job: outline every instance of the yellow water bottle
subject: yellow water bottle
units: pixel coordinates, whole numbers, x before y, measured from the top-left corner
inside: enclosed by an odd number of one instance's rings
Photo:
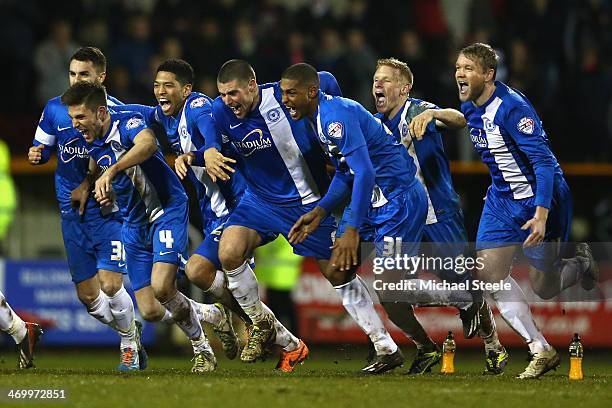
[[[583,354],[583,346],[580,339],[578,333],[575,333],[571,343],[569,347],[570,361],[569,380],[582,380],[583,378],[582,364]]]
[[[454,360],[456,345],[452,331],[449,331],[447,336],[443,344],[442,349],[443,352],[441,372],[445,374],[451,374],[455,372],[454,365]]]

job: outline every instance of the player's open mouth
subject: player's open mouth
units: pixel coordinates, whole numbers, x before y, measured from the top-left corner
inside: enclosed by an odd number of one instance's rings
[[[238,105],[234,106],[229,106],[233,113],[238,116],[242,111],[242,105]]]
[[[468,92],[469,87],[466,81],[457,81],[459,91],[460,95],[466,95]]]
[[[377,107],[381,107],[385,105],[386,101],[386,96],[381,92],[375,92],[375,102]]]
[[[90,134],[88,130],[84,128],[78,128],[77,126],[77,129],[82,135],[86,140],[89,139],[91,139]]]
[[[164,112],[170,109],[172,104],[171,103],[168,99],[162,98],[159,99],[159,104]]]
[[[298,116],[298,112],[295,108],[285,105],[289,112],[291,117],[294,118]]]

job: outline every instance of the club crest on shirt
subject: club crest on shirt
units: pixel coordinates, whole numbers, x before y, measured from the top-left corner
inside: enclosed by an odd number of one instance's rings
[[[343,125],[339,122],[333,122],[329,124],[327,128],[328,137],[340,139],[342,137],[343,129]]]
[[[404,122],[401,127],[401,136],[402,138],[406,138],[408,135],[408,124]]]
[[[273,123],[278,121],[280,118],[280,113],[279,108],[277,108],[270,110],[266,115],[268,120]]]
[[[111,140],[111,147],[114,151],[119,152],[125,150],[123,146],[117,141],[113,140],[112,142]]]
[[[487,118],[484,118],[483,121],[484,129],[489,132],[493,132],[494,131],[496,126],[495,123]]]
[[[535,122],[532,118],[528,117],[524,117],[522,118],[521,118],[517,125],[517,129],[522,133],[527,134],[533,134],[535,126]]]
[[[144,126],[144,122],[141,118],[137,117],[131,117],[127,122],[125,126],[126,130],[129,130],[134,129],[140,126]]]
[[[206,99],[203,97],[199,97],[190,102],[190,108],[196,108],[204,106],[206,102]]]

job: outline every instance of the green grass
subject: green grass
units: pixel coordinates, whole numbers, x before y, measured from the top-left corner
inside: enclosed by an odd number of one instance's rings
[[[19,371],[13,369],[13,356],[4,351],[4,361],[0,363],[0,407],[48,406],[121,408],[134,407],[150,408],[157,407],[267,407],[363,407],[461,407],[484,406],[523,408],[534,406],[539,408],[568,406],[581,407],[612,407],[612,352],[602,352],[586,354],[584,381],[569,381],[567,377],[568,363],[566,357],[558,370],[534,381],[520,381],[513,378],[526,364],[523,350],[513,352],[505,374],[499,377],[481,376],[484,363],[481,353],[460,351],[455,360],[457,373],[448,377],[437,373],[416,377],[403,375],[404,368],[381,376],[361,376],[359,370],[364,364],[365,350],[312,347],[310,359],[290,375],[273,371],[275,360],[246,366],[236,361],[221,360],[217,372],[204,375],[189,374],[190,363],[188,355],[169,356],[151,352],[148,370],[138,373],[120,374],[113,370],[119,357],[115,352],[94,350],[65,351],[41,350],[36,359],[38,369]],[[5,396],[9,389],[66,389],[67,399],[58,401],[11,402]],[[412,351],[407,351],[408,358],[412,358]]]

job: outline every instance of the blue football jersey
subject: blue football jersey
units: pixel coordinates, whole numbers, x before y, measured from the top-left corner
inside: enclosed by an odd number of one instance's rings
[[[222,138],[223,142],[230,142],[242,160],[238,161],[240,167],[251,191],[262,199],[278,206],[292,206],[309,204],[320,199],[329,185],[329,178],[325,170],[325,156],[316,138],[310,121],[303,118],[297,121],[292,120],[288,111],[282,103],[280,83],[259,84],[259,102],[245,119],[240,119],[217,97],[213,103],[213,116]],[[339,88],[331,73],[323,76],[320,72],[321,87],[339,94]],[[221,148],[221,140],[207,142],[206,147]]]
[[[512,198],[517,200],[535,196],[535,205],[549,208],[552,195],[555,174],[563,175],[556,158],[550,149],[548,140],[541,121],[532,105],[524,95],[501,82],[495,81],[496,90],[488,101],[480,107],[470,101],[462,104],[461,109],[466,118],[472,141],[483,162],[489,167],[492,180],[491,192]]]
[[[456,213],[460,208],[459,197],[454,189],[447,157],[445,153],[441,135],[433,120],[428,126],[422,140],[413,139],[410,134],[408,126],[413,118],[427,109],[440,109],[436,105],[417,99],[409,98],[405,103],[402,109],[391,119],[385,118],[383,114],[379,113],[374,116],[378,118],[392,131],[395,138],[406,146],[409,154],[413,158],[416,168],[416,177],[424,186],[428,199],[428,205],[427,224],[432,224],[445,217]]]
[[[155,107],[131,104],[122,106],[120,110],[127,109],[137,111],[143,114],[147,125],[158,124],[162,126],[167,136],[171,149],[178,155],[203,149],[207,135],[214,135],[217,131],[212,115],[212,99],[200,92],[192,92],[186,100],[183,108],[174,116],[164,115],[159,104]],[[202,215],[206,224],[225,216],[234,208],[244,191],[246,183],[239,170],[227,182],[221,181],[217,183],[212,182],[204,167],[192,165],[189,170],[187,176],[195,187]]]
[[[61,213],[65,215],[75,212],[71,207],[70,198],[71,192],[82,183],[87,173],[89,161],[88,146],[80,132],[73,128],[71,119],[68,113],[68,108],[62,104],[59,96],[49,100],[44,109],[33,140],[33,145],[44,145],[46,150],[56,148],[57,156],[57,166],[55,172],[55,184],[56,196],[60,206]],[[99,214],[100,208],[91,196],[87,203],[85,215],[94,215]],[[107,102],[109,106],[121,105],[119,101],[111,96],[107,96]]]
[[[152,223],[163,215],[166,210],[183,205],[187,200],[187,196],[178,177],[167,164],[159,148],[153,155],[142,163],[117,174],[112,183],[113,189],[117,203],[122,212],[125,223],[144,225],[148,223]],[[103,170],[116,163],[134,144],[133,139],[147,126],[141,114],[136,112],[115,112],[110,110],[111,126],[106,134],[100,139],[96,139],[90,146],[89,154]]]
[[[316,118],[316,125],[319,138],[336,166],[337,170],[350,175],[351,171],[344,157],[362,146],[366,146],[375,174],[375,184],[371,203],[372,207],[379,207],[387,203],[387,199],[408,188],[415,182],[416,167],[403,145],[396,141],[391,131],[360,104],[350,99],[328,95],[319,92],[319,107]]]

